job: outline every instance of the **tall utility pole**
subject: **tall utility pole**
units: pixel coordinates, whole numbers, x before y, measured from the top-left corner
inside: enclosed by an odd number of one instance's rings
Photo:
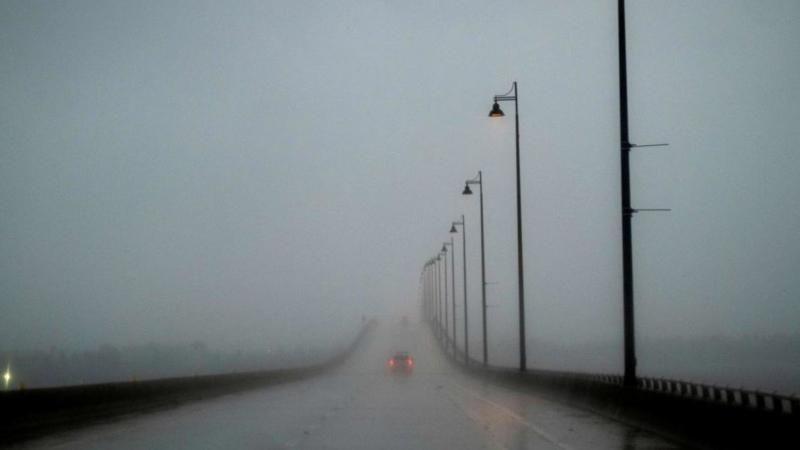
[[[629,158],[631,146],[629,138],[627,88],[626,38],[625,31],[625,0],[618,0],[618,29],[619,65],[620,121],[621,155],[621,187],[622,221],[623,277],[624,352],[624,377],[623,382],[626,387],[636,387],[636,367],[634,325],[634,294],[632,248],[632,229],[631,222],[634,211],[631,206]]]

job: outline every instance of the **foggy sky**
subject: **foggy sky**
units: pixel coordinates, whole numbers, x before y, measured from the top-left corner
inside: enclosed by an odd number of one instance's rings
[[[513,119],[488,120],[492,97],[519,81],[527,303],[530,338],[560,342],[621,341],[621,279],[616,1],[496,2],[52,2],[2,1],[0,10],[0,348],[90,347],[102,343],[205,340],[222,345],[256,346],[283,339],[325,339],[350,333],[365,314],[417,313],[420,266],[448,239],[450,222],[466,214],[471,328],[478,338],[480,285],[477,198],[460,196],[464,180],[484,170],[489,320],[492,342],[516,336],[516,281]],[[636,214],[633,225],[637,331],[639,337],[794,334],[800,319],[800,211],[800,145],[800,2],[639,0],[628,3],[628,74],[632,142],[642,144],[668,142],[670,147],[634,150],[631,157],[633,207],[672,208],[673,212]]]

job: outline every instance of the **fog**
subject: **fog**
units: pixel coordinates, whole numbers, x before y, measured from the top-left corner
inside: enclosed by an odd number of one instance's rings
[[[477,196],[461,197],[464,180],[483,170],[490,356],[494,364],[515,365],[517,309],[513,118],[488,120],[492,97],[519,83],[527,321],[531,367],[620,373],[622,342],[618,81],[615,1],[541,0],[532,2],[142,2],[1,2],[0,18],[0,353],[44,350],[93,351],[101,346],[186,345],[199,340],[222,352],[338,346],[355,336],[364,317],[417,316],[420,267],[449,239],[450,222],[466,214],[470,349],[480,349],[480,264]],[[792,0],[703,2],[643,0],[628,4],[628,67],[631,140],[636,144],[670,143],[631,152],[633,207],[673,209],[668,213],[639,213],[633,223],[637,349],[641,373],[790,390],[799,388],[770,377],[784,367],[800,367],[798,324],[800,320],[800,207],[800,127],[800,3]],[[753,360],[755,341],[773,352]],[[756,373],[730,382],[715,374]],[[457,269],[456,295],[463,295]],[[718,362],[725,370],[703,369]]]

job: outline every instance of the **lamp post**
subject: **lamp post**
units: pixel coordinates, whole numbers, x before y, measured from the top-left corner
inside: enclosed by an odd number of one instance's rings
[[[469,365],[469,348],[468,319],[467,285],[466,270],[467,263],[466,260],[466,236],[465,238],[466,231],[464,214],[462,214],[461,221],[452,222],[450,233],[457,233],[458,231],[457,226],[462,226],[462,251],[463,285],[464,307],[464,340],[465,364]]]
[[[424,276],[423,281],[424,286],[423,287],[426,306],[427,319],[429,323],[432,323],[433,317],[433,310],[431,304],[429,284],[429,264],[427,261],[423,269]]]
[[[438,310],[436,302],[435,291],[434,289],[435,285],[435,280],[433,274],[433,258],[429,259],[427,264],[428,294],[430,306],[432,326],[433,326],[435,332],[438,332]]]
[[[430,317],[429,318],[431,325],[435,325],[435,317],[436,319],[435,310],[435,300],[433,296],[431,270],[431,265],[429,260],[426,267],[426,279],[427,293],[429,308]]]
[[[452,245],[453,245],[451,237],[451,242],[444,242],[441,250],[444,255],[445,261],[445,308],[446,324],[448,320],[447,318],[448,314],[447,309],[447,271],[447,247],[450,246],[451,250],[453,249]],[[451,283],[453,283],[453,288],[450,296],[451,300],[451,304],[455,305],[454,304],[455,293],[454,278],[454,268],[451,274]],[[453,308],[453,324],[452,328],[453,332],[452,344],[455,352],[455,311]],[[451,258],[451,267],[455,266],[454,265],[455,253]],[[446,348],[447,351],[449,348],[449,342]],[[451,337],[447,336],[448,342]]]
[[[514,81],[511,90],[502,95],[495,95],[493,107],[489,114],[489,117],[502,117],[505,115],[499,106],[499,102],[510,101],[514,101],[515,111],[516,147],[516,198],[517,220],[517,240],[518,272],[518,289],[519,323],[520,371],[527,371],[525,326],[524,289],[523,253],[522,232],[521,190],[520,171],[520,145],[518,103],[517,81]]]
[[[427,271],[427,262],[423,266],[421,274],[422,293],[423,309],[423,317],[426,323],[430,324],[432,316],[432,310],[430,306],[430,300],[428,296]]]
[[[421,271],[420,276],[421,289],[422,293],[423,313],[423,320],[428,321],[430,316],[430,312],[427,295],[427,280],[426,276],[427,268],[427,264],[424,264]]]
[[[453,354],[457,356],[457,337],[456,314],[456,303],[455,296],[456,298],[455,277],[455,250],[453,237],[451,234],[449,246],[453,252],[453,256],[451,258],[451,276],[452,294],[451,305],[452,319],[453,341]]]
[[[443,246],[440,254],[444,259],[444,265],[443,269],[444,277],[444,296],[443,300],[444,312],[444,333],[445,351],[449,346],[449,315],[447,306],[448,294],[448,288],[447,265],[447,251],[446,246]]]
[[[433,322],[434,312],[432,302],[430,288],[430,261],[427,261],[423,268],[423,288],[426,307],[426,311],[427,319],[432,325]]]
[[[485,255],[484,232],[484,219],[483,196],[482,172],[478,171],[477,178],[466,180],[464,189],[462,195],[472,195],[471,184],[477,184],[479,188],[480,218],[480,235],[481,257],[481,283],[482,305],[482,326],[483,348],[483,365],[487,367],[488,363],[487,323],[486,287],[485,268]]]
[[[425,268],[425,281],[426,297],[428,305],[428,312],[429,316],[428,319],[430,323],[433,323],[434,317],[433,300],[431,296],[430,279],[430,263],[428,262]]]
[[[433,262],[434,278],[436,281],[436,315],[438,319],[437,324],[437,332],[440,340],[442,336],[442,274],[439,268],[439,255],[433,256]]]

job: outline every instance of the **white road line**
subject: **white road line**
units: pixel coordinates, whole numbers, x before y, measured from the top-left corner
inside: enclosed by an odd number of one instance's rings
[[[524,417],[507,407],[482,396],[470,389],[463,386],[458,383],[448,380],[448,385],[456,386],[467,394],[492,406],[498,409],[514,419],[519,423],[525,426],[556,446],[565,450],[573,450],[570,446],[561,442],[555,437],[551,435],[544,430],[525,419]]]
[[[495,437],[489,430],[488,425],[485,424],[480,414],[473,411],[469,408],[466,408],[458,401],[451,395],[448,395],[450,402],[458,409],[463,411],[467,416],[471,420],[478,426],[482,426],[486,427],[486,431],[489,431],[491,437]],[[494,450],[509,450],[509,447],[507,447],[498,442],[493,442],[495,441],[491,440],[485,444]]]

